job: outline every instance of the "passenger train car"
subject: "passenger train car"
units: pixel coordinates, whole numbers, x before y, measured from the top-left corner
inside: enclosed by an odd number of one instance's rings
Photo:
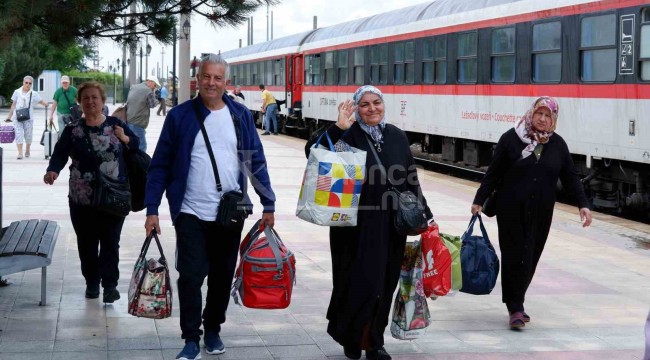
[[[261,106],[258,84],[264,84],[279,99],[287,99],[287,107],[281,111],[281,131],[307,135],[337,119],[337,104],[349,98],[360,84],[374,84],[385,93],[387,119],[407,132],[417,157],[483,171],[490,162],[495,143],[524,113],[537,96],[547,95],[559,98],[560,112],[557,132],[566,139],[595,208],[648,211],[650,207],[648,192],[650,185],[650,5],[647,0],[437,0],[324,28],[318,29],[222,53],[231,65],[231,86],[240,85],[244,91],[249,109],[257,114]]]

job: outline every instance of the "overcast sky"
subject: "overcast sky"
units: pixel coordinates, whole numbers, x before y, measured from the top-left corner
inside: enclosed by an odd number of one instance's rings
[[[283,0],[280,4],[269,8],[269,13],[273,10],[273,38],[278,38],[313,29],[313,17],[318,16],[318,27],[325,27],[368,16],[425,2],[427,0],[375,0],[371,2],[358,0]],[[194,15],[191,24],[191,58],[207,52],[217,53],[237,48],[241,38],[242,46],[246,46],[247,36],[247,27],[246,22],[237,28],[227,27],[215,28],[210,25],[201,17]],[[108,64],[114,65],[117,58],[121,58],[121,47],[116,46],[114,42],[104,40],[99,45],[99,71],[108,71]],[[267,21],[267,9],[265,5],[253,14],[254,34],[254,44],[266,41],[267,37],[266,25]],[[148,64],[150,74],[163,63],[162,45],[154,41],[150,41],[152,49]],[[163,71],[171,71],[172,57],[172,46],[168,45],[164,47],[164,66]],[[139,75],[139,64],[136,70]]]

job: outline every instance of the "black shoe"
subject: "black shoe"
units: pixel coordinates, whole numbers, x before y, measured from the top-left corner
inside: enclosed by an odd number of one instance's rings
[[[366,359],[375,360],[391,360],[392,358],[386,351],[384,347],[383,346],[378,349],[374,350],[366,350]]]
[[[345,356],[350,359],[360,359],[361,355],[361,349],[357,346],[352,346],[348,345],[343,347]]]
[[[273,135],[279,135],[278,132],[274,132]]]
[[[99,297],[99,292],[100,294],[99,287],[99,286],[88,285],[86,288],[85,294],[85,298],[90,299],[95,299]]]
[[[114,288],[110,289],[104,289],[103,298],[103,302],[106,303],[112,303],[117,300],[120,299],[120,293]]]
[[[270,132],[265,132],[260,135],[270,135]]]

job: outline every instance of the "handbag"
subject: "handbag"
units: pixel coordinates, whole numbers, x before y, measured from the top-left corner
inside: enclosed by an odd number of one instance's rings
[[[7,126],[2,125],[4,126],[0,126],[0,143],[13,143],[15,139],[15,127],[10,125],[5,125]]]
[[[156,230],[152,230],[145,240],[138,258],[135,264],[130,283],[128,293],[128,310],[129,314],[139,317],[158,319],[169,318],[172,314],[172,305],[173,297],[168,265],[160,242],[155,231]],[[152,238],[156,241],[160,254],[160,259],[151,258],[147,259],[146,254],[150,245]]]
[[[428,224],[425,206],[418,197],[411,190],[399,191],[391,182],[387,175],[386,170],[377,153],[374,146],[367,135],[366,138],[382,174],[386,179],[389,185],[389,190],[393,195],[396,201],[396,205],[394,217],[394,227],[399,234],[404,235],[416,236],[421,234],[428,229]]]
[[[95,186],[92,205],[101,211],[113,215],[123,217],[127,216],[131,210],[131,195],[129,181],[123,182],[119,181],[108,176],[103,173],[98,169],[96,174],[98,174]]]
[[[437,296],[444,296],[451,290],[452,280],[452,260],[450,252],[441,239],[438,226],[432,224],[421,236],[423,270],[422,279],[423,290],[426,297]]]
[[[124,151],[124,156],[128,175],[131,194],[131,211],[136,212],[143,210],[145,207],[144,201],[148,170],[151,162],[151,157],[145,152],[139,149]]]
[[[63,94],[69,106],[68,108],[70,112],[71,118],[72,116],[72,121],[76,121],[80,120],[82,116],[81,115],[82,113],[78,104],[70,101],[67,95],[67,91],[63,91]],[[71,121],[66,122],[64,117],[64,121],[65,125],[68,125]]]
[[[245,219],[252,213],[252,204],[246,201],[245,195],[247,181],[244,181],[244,188],[242,192],[234,190],[222,193],[217,212],[216,221],[219,225],[230,229],[241,230],[243,227]],[[213,151],[204,124],[204,118],[202,117],[198,108],[198,103],[194,101],[194,107],[207,150],[210,157],[212,167],[216,183],[217,191],[221,193],[223,189],[221,184],[217,166]]]
[[[127,120],[127,103],[124,103],[123,105],[114,110],[111,116],[115,117],[121,120],[126,123],[128,123]]]
[[[26,108],[16,109],[16,117],[17,121],[23,122],[29,120],[30,118],[30,111],[32,95],[32,93],[30,90],[30,98],[28,104]]]
[[[304,220],[317,225],[341,227],[346,226],[356,226],[362,186],[366,175],[366,152],[352,147],[347,151],[336,151],[326,130],[311,148],[304,174],[295,215]],[[323,136],[327,139],[329,147],[318,146]]]
[[[499,259],[489,239],[481,218],[480,214],[474,214],[466,231],[462,236],[461,260],[462,270],[462,285],[461,292],[477,295],[485,295],[491,293],[496,283],[499,271]],[[473,228],[477,219],[479,219],[482,236],[472,235]]]
[[[496,215],[496,199],[498,192],[499,191],[495,189],[487,198],[484,203],[482,207],[482,213],[489,217],[492,217]]]

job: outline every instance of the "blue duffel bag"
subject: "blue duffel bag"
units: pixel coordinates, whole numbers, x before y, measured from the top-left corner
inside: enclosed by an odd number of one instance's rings
[[[480,215],[474,215],[472,218],[466,231],[462,236],[462,246],[460,255],[462,271],[462,285],[461,292],[477,295],[482,295],[489,294],[495,286],[499,271],[499,259],[489,239]],[[472,235],[474,225],[478,217],[482,236]]]

